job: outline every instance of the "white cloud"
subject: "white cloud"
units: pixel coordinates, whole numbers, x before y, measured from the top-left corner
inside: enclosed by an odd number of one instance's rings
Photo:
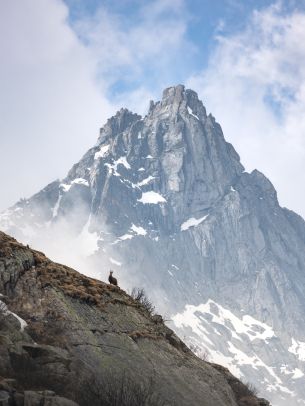
[[[98,10],[92,17],[84,17],[73,23],[73,27],[83,41],[98,60],[99,78],[107,79],[107,83],[111,85],[119,80],[127,85],[127,91],[122,92],[123,85],[114,96],[116,103],[123,103],[142,113],[147,111],[149,97],[159,97],[160,90],[175,83],[181,73],[188,65],[189,60],[196,52],[196,47],[185,38],[190,18],[187,12],[184,0],[156,0],[154,1],[140,3],[135,15],[127,15],[117,14],[102,6]]]
[[[21,197],[30,195],[57,177],[62,177],[70,167],[97,139],[99,126],[109,117],[113,109],[94,83],[95,69],[95,62],[88,51],[81,43],[67,23],[68,11],[65,5],[59,0],[11,0],[7,2],[0,2],[0,117],[0,133],[1,147],[0,152],[1,210]]]
[[[156,0],[140,7],[137,12],[138,20],[134,21],[135,17],[112,13],[105,7],[101,6],[92,17],[84,17],[73,24],[76,31],[99,59],[99,68],[101,73],[116,73],[118,68],[125,78],[129,68],[129,74],[143,73],[150,63],[155,67],[161,68],[162,64],[167,65],[175,53],[180,52],[183,46],[192,47],[184,38],[187,27],[188,18],[183,0]]]
[[[285,15],[278,3],[271,7],[253,13],[252,18],[245,31],[226,37],[218,37],[218,44],[212,55],[207,69],[200,74],[190,78],[187,85],[198,91],[208,108],[221,123],[226,138],[235,146],[248,170],[257,168],[266,174],[274,184],[278,191],[280,203],[295,210],[305,217],[305,190],[302,186],[305,169],[305,14],[297,10]]]

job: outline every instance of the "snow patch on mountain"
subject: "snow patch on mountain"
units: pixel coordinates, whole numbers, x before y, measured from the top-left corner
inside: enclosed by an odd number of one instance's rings
[[[125,241],[124,240],[132,239],[133,237],[133,235],[129,234],[125,234],[121,236],[120,235],[119,240]]]
[[[138,235],[144,236],[148,233],[147,232],[143,227],[134,225],[135,224],[132,224],[131,229],[133,231]]]
[[[122,165],[127,169],[131,169],[131,167],[127,160],[126,156],[122,156],[124,157],[121,157],[116,161],[115,162],[117,166],[121,164]]]
[[[121,165],[125,167],[127,169],[131,169],[131,167],[127,160],[126,156],[123,156],[113,162],[112,164],[108,163],[103,164],[109,169],[109,170],[112,175],[117,176],[121,176],[121,175],[118,171],[118,166]]]
[[[193,113],[192,109],[188,106],[187,107],[188,113],[192,116],[196,118],[198,121],[199,119],[199,117]]]
[[[154,204],[165,203],[166,201],[166,200],[162,195],[158,193],[153,191],[148,191],[150,192],[146,192],[142,193],[142,196],[138,201],[144,204]]]
[[[296,355],[301,361],[305,361],[305,342],[299,341],[292,338],[292,344],[289,348],[288,351]]]
[[[302,370],[297,367],[290,366],[290,368],[276,365],[272,366],[263,359],[268,353],[271,341],[278,339],[272,327],[260,321],[249,315],[237,315],[214,301],[210,299],[205,303],[198,305],[186,305],[183,311],[175,315],[171,318],[176,332],[184,338],[192,350],[199,356],[208,354],[209,360],[226,366],[236,375],[241,378],[247,376],[250,367],[257,371],[256,375],[264,384],[267,391],[277,394],[281,393],[293,396],[294,392],[284,384],[285,376],[289,374],[292,380],[297,380],[303,376]],[[294,339],[293,350],[298,354],[299,344]]]
[[[205,303],[198,306],[186,305],[184,312],[176,315],[173,319],[174,322],[177,327],[190,327],[198,333],[200,330],[200,326],[202,322],[204,315],[209,315],[209,319],[214,323],[225,326],[229,326],[232,332],[232,335],[239,340],[242,339],[241,335],[247,335],[251,342],[256,339],[266,340],[276,336],[272,328],[266,324],[259,321],[248,315],[243,316],[240,318],[234,315],[231,311],[224,308],[211,300],[209,300]]]
[[[296,380],[294,379],[299,379],[303,377],[304,375],[304,374],[299,368],[295,368],[292,370],[290,369],[288,365],[282,365],[280,368],[281,372],[286,375],[291,375],[290,378]]]
[[[150,175],[151,176],[149,176],[141,181],[135,184],[132,185],[135,187],[141,187],[148,184],[153,180],[156,178],[154,177]]]
[[[206,215],[201,218],[197,219],[193,217],[189,219],[183,223],[181,225],[181,231],[185,231],[192,227],[196,227],[204,221],[208,216],[209,215]]]
[[[60,184],[60,188],[65,192],[69,191],[73,184],[76,184],[85,186],[89,187],[89,183],[86,179],[80,178],[76,178],[68,184],[63,184],[65,183]]]
[[[100,158],[104,158],[108,153],[110,148],[110,145],[108,144],[106,145],[104,145],[100,147],[99,151],[95,153],[94,158],[94,160],[96,160]]]

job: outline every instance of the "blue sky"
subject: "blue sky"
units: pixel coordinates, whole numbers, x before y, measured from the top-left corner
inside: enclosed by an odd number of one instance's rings
[[[214,1],[208,0],[191,0],[182,2],[181,11],[176,14],[179,21],[181,12],[187,24],[184,38],[192,47],[192,52],[187,53],[187,59],[182,53],[174,57],[175,69],[171,70],[169,78],[173,83],[184,83],[189,76],[205,68],[208,63],[210,54],[217,42],[218,35],[231,35],[241,30],[246,26],[253,11],[268,7],[275,2],[268,0],[218,0]],[[117,0],[113,1],[91,0],[87,1],[81,0],[64,0],[69,8],[69,23],[79,36],[77,24],[85,19],[94,19],[101,8],[118,17],[122,26],[126,30],[138,25],[142,18],[143,7],[150,8],[156,1],[130,0]],[[143,83],[151,82],[151,86],[155,88],[156,75],[146,66],[142,76],[132,79],[127,77],[117,78],[114,84],[108,89],[110,98],[121,92],[127,92]],[[166,21],[175,18],[175,1],[172,6],[166,8],[164,12],[159,16]],[[81,34],[80,38],[86,45],[86,39]],[[291,8],[288,1],[284,8]]]
[[[150,99],[160,99],[163,88],[181,82],[197,91],[207,108],[222,126],[226,139],[233,144],[247,170],[257,168],[267,175],[277,188],[281,204],[293,209],[305,216],[305,188],[300,187],[305,169],[305,0],[151,0],[147,1],[135,0],[11,0],[0,2],[0,117],[0,182],[5,193],[1,196],[0,210],[10,206],[21,197],[28,197],[56,178],[63,178],[69,169],[96,141],[99,129],[111,115],[123,106],[144,115]]]
[[[159,14],[159,18],[165,21],[176,20],[181,21],[181,13],[186,24],[185,29],[184,39],[189,44],[191,49],[186,56],[182,52],[171,59],[175,67],[170,71],[169,80],[173,83],[184,83],[190,75],[195,74],[206,67],[217,43],[218,36],[231,36],[245,29],[249,23],[253,12],[263,10],[275,4],[275,0],[218,0],[214,1],[208,0],[186,0],[178,3],[177,9],[182,8],[177,12],[174,1]],[[87,40],[86,36],[81,35],[77,27],[79,22],[88,19],[94,19],[101,9],[107,10],[110,15],[118,17],[123,30],[127,31],[140,24],[143,17],[143,7],[149,10],[157,2],[153,0],[104,0],[64,0],[69,9],[69,23],[82,41],[86,44]],[[148,66],[144,66],[143,74],[136,78],[123,74],[109,87],[108,92],[110,98],[121,92],[127,92],[145,82],[155,89],[158,72],[154,73]],[[297,9],[305,10],[305,2],[299,1],[287,0],[278,2],[281,6],[283,15]],[[268,96],[266,100],[277,109],[277,104]]]

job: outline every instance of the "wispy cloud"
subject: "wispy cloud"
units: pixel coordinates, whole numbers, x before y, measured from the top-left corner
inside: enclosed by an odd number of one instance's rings
[[[177,81],[188,64],[186,61],[196,53],[196,48],[187,38],[187,29],[190,18],[184,0],[156,0],[142,3],[136,12],[126,15],[120,14],[101,6],[94,15],[81,18],[73,23],[73,27],[81,39],[97,60],[99,79],[104,82],[106,80],[111,92],[111,96],[120,103],[126,94],[133,105],[138,104],[138,108],[143,111],[143,99],[137,99],[137,102],[132,101],[132,97],[151,93]],[[147,106],[147,100],[145,100],[145,109]]]
[[[232,142],[241,156],[244,163],[249,170],[257,168],[269,176],[279,191],[280,203],[296,210],[305,216],[305,190],[302,186],[305,169],[305,13],[300,11],[292,11],[284,13],[280,2],[253,14],[251,20],[244,31],[227,37],[219,36],[217,46],[212,55],[207,69],[199,74],[190,78],[187,85],[198,90],[209,110],[213,112],[222,124],[226,138]]]
[[[96,140],[98,133],[98,126],[103,123],[113,110],[103,93],[98,91],[95,82],[95,63],[88,51],[79,40],[67,23],[68,9],[61,1],[45,0],[11,0],[0,2],[0,89],[0,133],[1,145],[0,156],[1,208],[3,209],[20,198],[34,193],[58,176],[62,177],[69,168]]]

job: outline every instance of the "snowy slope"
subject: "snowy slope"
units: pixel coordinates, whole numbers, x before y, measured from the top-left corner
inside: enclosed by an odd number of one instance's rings
[[[305,404],[305,400],[300,399],[298,395],[298,387],[304,383],[305,360],[297,349],[301,349],[301,345],[292,338],[292,343],[294,347],[287,350],[271,326],[264,323],[241,311],[238,316],[231,311],[211,300],[198,306],[186,305],[184,311],[172,317],[172,326],[179,335],[184,338],[191,349],[200,357],[226,366],[239,378],[246,381],[255,382],[258,388],[265,388],[264,392],[269,399],[273,399],[273,405],[287,405],[287,396],[290,401],[289,405],[294,404],[300,405]],[[276,354],[285,354],[285,362]]]

